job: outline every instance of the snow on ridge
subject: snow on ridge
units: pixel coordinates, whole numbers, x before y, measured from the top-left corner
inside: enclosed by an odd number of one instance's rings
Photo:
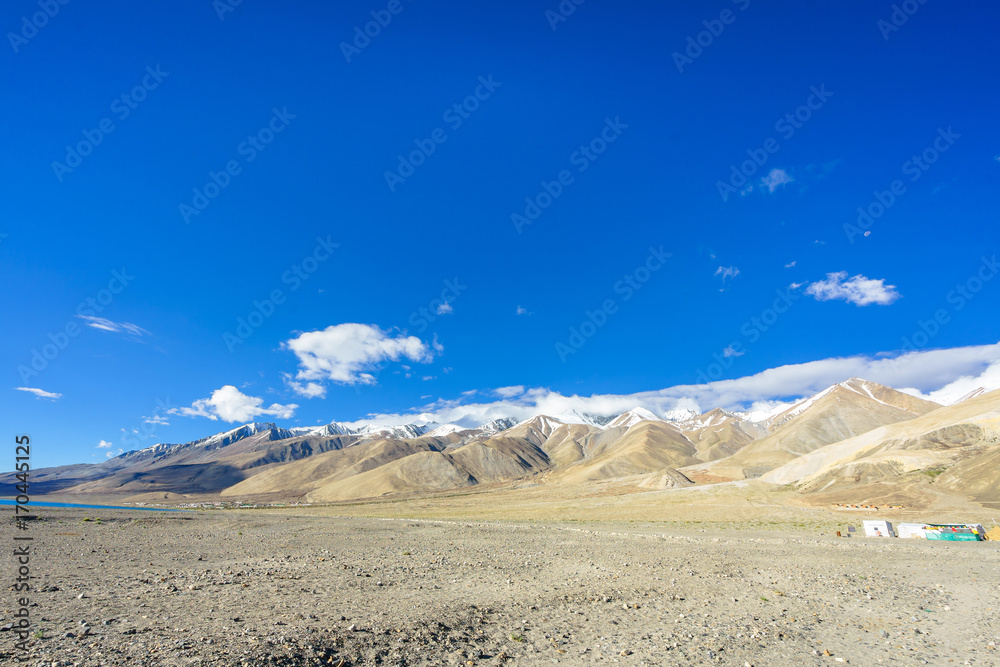
[[[643,421],[665,421],[646,408],[637,407],[623,413],[608,424],[608,428],[622,427],[629,429],[633,426]]]
[[[685,408],[675,408],[677,409],[670,410],[665,413],[663,418],[667,421],[676,422],[686,422],[691,420],[698,416],[698,413],[692,410]]]
[[[800,414],[809,407],[821,398],[832,391],[838,385],[834,385],[796,403],[792,407],[776,416],[785,416],[784,422]]]
[[[446,423],[439,426],[433,430],[425,434],[430,437],[440,437],[456,433],[461,431],[468,430],[468,429],[458,425],[450,423]]]

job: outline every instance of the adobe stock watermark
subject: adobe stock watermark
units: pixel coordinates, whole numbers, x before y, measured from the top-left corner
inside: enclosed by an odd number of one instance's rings
[[[680,74],[684,72],[684,67],[691,64],[703,54],[705,49],[709,48],[723,33],[727,26],[735,22],[737,14],[728,8],[721,11],[718,18],[701,21],[705,29],[693,36],[689,35],[686,40],[686,46],[683,53],[676,51],[671,56]],[[745,11],[750,5],[750,0],[730,0],[733,4],[737,5],[740,11]]]
[[[49,21],[59,13],[62,6],[69,4],[70,0],[39,0],[37,4],[41,11],[34,12],[31,16],[22,16],[20,29],[17,33],[11,32],[7,33],[8,40],[15,54],[19,53],[20,49],[36,36],[41,29],[48,25]]]
[[[564,22],[573,14],[580,5],[584,4],[585,0],[561,0],[555,10],[550,9],[545,11],[544,15],[552,30],[555,31],[560,23]]]
[[[115,131],[116,127],[114,120],[110,117],[104,117],[95,128],[82,130],[83,139],[72,145],[67,145],[63,162],[53,161],[51,165],[57,180],[62,183],[66,175],[71,173],[82,164],[83,160],[94,152],[95,148],[103,143],[105,137]],[[114,99],[110,105],[110,112],[123,122],[147,98],[149,93],[158,88],[170,72],[163,72],[158,63],[154,69],[151,65],[145,68],[146,73],[139,84]]]
[[[467,285],[462,285],[457,277],[444,280],[444,286],[438,298],[433,299],[426,305],[413,312],[408,319],[409,325],[416,328],[418,334],[425,331],[430,323],[434,322],[438,317],[453,312],[452,303],[467,289]]]
[[[552,181],[542,181],[540,191],[532,197],[526,197],[524,211],[511,214],[510,218],[518,234],[523,233],[523,228],[531,224],[562,195],[566,188],[575,182],[575,178],[569,169],[565,169],[560,171]],[[585,144],[581,145],[569,155],[568,162],[576,168],[577,173],[583,173],[605,152],[610,144],[616,141],[629,126],[620,121],[620,117],[616,116],[614,120],[606,118],[604,127],[598,135]]]
[[[951,320],[953,314],[961,311],[984,289],[985,285],[994,279],[1000,271],[1000,265],[995,254],[988,258],[983,256],[977,269],[965,282],[957,284],[945,295],[945,301],[950,307],[936,309],[932,316],[926,320],[918,319],[914,331],[901,339],[901,350],[905,352],[914,351],[926,347],[929,343]]]
[[[891,34],[897,31],[908,22],[909,18],[915,14],[920,9],[922,5],[926,4],[927,0],[905,0],[901,3],[892,5],[892,11],[888,20],[880,19],[877,21],[876,25],[883,37],[884,41],[888,41]]]
[[[157,427],[163,425],[168,425],[166,421],[167,417],[176,406],[172,405],[169,396],[164,399],[157,399],[155,408],[151,416],[142,416],[143,422],[130,428],[122,428],[122,435],[119,441],[123,448],[142,449],[145,445],[144,439],[155,438]]]
[[[242,4],[243,0],[214,0],[212,6],[221,22],[225,20],[227,14],[234,12],[237,7]]]
[[[871,227],[894,205],[899,198],[907,192],[907,187],[902,179],[894,179],[884,191],[875,190],[873,194],[874,200],[865,206],[858,206],[857,211],[858,215],[855,223],[844,223],[843,228],[849,242],[853,244],[858,236],[869,236]],[[911,183],[918,181],[944,153],[948,151],[962,135],[953,132],[951,125],[947,129],[937,128],[938,135],[928,147],[902,164],[901,171],[904,176],[908,176]]]
[[[400,0],[389,0],[385,9],[371,11],[372,20],[361,26],[355,26],[352,42],[341,42],[339,46],[346,61],[349,65],[355,56],[359,54],[371,44],[373,39],[379,36],[384,28],[388,27],[395,16],[399,15],[405,8]]]
[[[780,151],[781,145],[776,138],[772,136],[765,140],[760,148],[745,150],[748,158],[738,165],[734,163],[730,167],[730,176],[727,182],[717,181],[716,186],[721,198],[726,202],[731,194],[738,193],[749,183],[749,179],[762,169],[772,155]],[[826,89],[825,84],[821,84],[818,88],[814,85],[810,87],[810,93],[804,103],[791,112],[785,114],[775,122],[774,128],[785,141],[789,140],[812,118],[814,113],[822,108],[834,94]]]
[[[614,293],[621,296],[620,303],[617,298],[606,298],[595,311],[586,310],[582,322],[577,326],[570,326],[567,342],[559,341],[555,342],[555,350],[561,361],[566,364],[568,356],[577,352],[606,324],[610,316],[618,312],[621,304],[628,302],[651,279],[652,275],[661,269],[672,253],[664,252],[662,244],[659,248],[649,247],[649,253],[645,261],[632,271],[626,274],[613,285]]]
[[[386,170],[383,175],[390,190],[394,193],[398,185],[404,183],[437,149],[438,145],[443,144],[448,138],[447,132],[441,126],[431,131],[428,138],[414,140],[415,149],[405,156],[401,154],[397,156],[398,164],[394,171]],[[493,80],[493,74],[478,77],[479,84],[470,95],[446,109],[442,115],[442,119],[454,131],[458,130],[467,119],[479,108],[481,103],[489,99],[503,83]]]
[[[208,181],[200,188],[193,188],[193,196],[190,204],[183,202],[179,204],[179,212],[186,225],[190,223],[192,217],[200,215],[221,192],[230,185],[232,179],[242,173],[244,165],[252,162],[275,140],[276,136],[285,130],[289,124],[298,115],[289,113],[286,106],[279,110],[275,106],[272,110],[272,116],[266,125],[240,143],[236,148],[237,155],[243,157],[243,161],[237,158],[230,159],[219,172],[208,171]]]
[[[241,316],[236,318],[237,325],[232,333],[228,331],[221,335],[230,353],[235,352],[237,346],[247,341],[265,321],[273,315],[278,307],[286,302],[287,295],[284,289],[275,288],[262,300],[253,300],[251,309],[246,317]],[[325,239],[317,236],[315,248],[306,257],[282,273],[281,283],[289,286],[288,293],[296,292],[332,255],[335,250],[340,247],[340,243],[333,243],[328,235]]]
[[[775,290],[776,297],[770,305],[762,310],[759,314],[751,317],[740,327],[740,332],[744,338],[733,341],[723,349],[721,353],[717,352],[712,355],[715,361],[703,369],[699,368],[696,374],[698,382],[704,384],[720,379],[723,375],[733,364],[736,358],[743,355],[749,350],[747,344],[755,344],[791,307],[801,296],[792,286],[784,289]]]
[[[48,341],[37,348],[32,348],[30,363],[18,365],[17,371],[23,383],[27,383],[30,378],[36,377],[69,346],[70,341],[81,333],[82,328],[73,317],[69,319],[61,329],[47,334]],[[76,317],[92,318],[98,316],[136,277],[129,274],[124,266],[121,270],[113,270],[107,286],[79,303],[75,309]]]

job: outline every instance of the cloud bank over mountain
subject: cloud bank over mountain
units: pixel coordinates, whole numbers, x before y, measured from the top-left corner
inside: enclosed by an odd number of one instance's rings
[[[659,390],[623,394],[567,395],[545,388],[507,387],[466,392],[459,399],[440,399],[407,412],[394,414],[375,413],[349,424],[404,424],[419,420],[458,424],[471,427],[502,417],[524,419],[540,414],[557,416],[571,414],[616,415],[638,406],[660,414],[680,408],[700,412],[714,407],[751,412],[770,411],[850,377],[863,377],[888,386],[899,387],[907,393],[940,403],[950,396],[956,399],[977,387],[1000,388],[1000,348],[999,344],[909,352],[897,356],[865,355],[827,359],[777,367],[749,376],[694,385],[679,385]]]

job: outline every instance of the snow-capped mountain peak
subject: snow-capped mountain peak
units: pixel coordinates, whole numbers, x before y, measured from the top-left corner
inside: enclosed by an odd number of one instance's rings
[[[309,427],[295,427],[288,430],[296,436],[313,435],[327,436],[346,435],[352,435],[356,433],[341,422],[333,422],[324,425]]]
[[[438,426],[424,435],[432,437],[442,437],[462,431],[467,430],[466,428],[455,424],[447,423]]]
[[[425,434],[430,429],[425,425],[412,423],[404,425],[364,425],[354,430],[355,434],[361,435],[366,439],[371,439],[375,438],[384,439],[410,439],[417,438]]]
[[[692,410],[684,408],[677,408],[667,411],[664,415],[664,419],[668,421],[677,422],[684,422],[689,421],[697,417],[698,413]]]
[[[608,424],[608,428],[623,427],[627,429],[642,421],[665,421],[647,409],[639,407],[636,407],[620,415]]]

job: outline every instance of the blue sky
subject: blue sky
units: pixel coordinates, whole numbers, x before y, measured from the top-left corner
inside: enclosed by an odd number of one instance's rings
[[[661,389],[661,411],[689,395],[698,408],[784,400],[856,374],[930,393],[964,376],[979,378],[1000,356],[1000,280],[995,283],[1000,142],[995,118],[999,62],[992,33],[1000,11],[987,3],[767,3],[749,0],[667,4],[619,2],[555,2],[486,2],[463,6],[426,0],[273,3],[196,1],[59,5],[17,0],[3,9],[6,143],[0,162],[8,207],[0,226],[5,394],[0,406],[9,431],[33,435],[37,466],[99,460],[119,450],[200,437],[251,419],[301,425],[426,413],[466,420],[550,405],[537,397],[619,397],[580,405],[610,410]]]

